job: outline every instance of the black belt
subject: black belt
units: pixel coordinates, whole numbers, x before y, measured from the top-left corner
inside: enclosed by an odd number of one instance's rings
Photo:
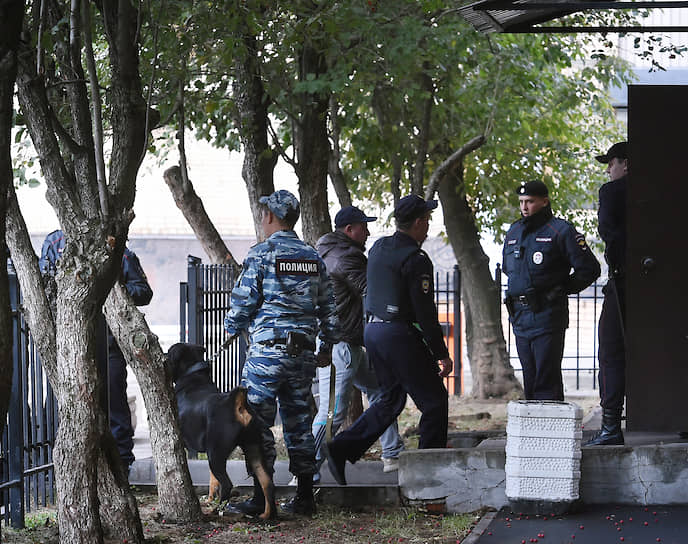
[[[529,304],[526,295],[520,295],[516,296],[511,296],[507,297],[514,303],[518,303],[524,306],[528,306]]]
[[[258,343],[271,347],[275,346],[276,345],[286,345],[287,343],[287,339],[285,338],[277,338],[279,339],[275,339],[258,341]]]

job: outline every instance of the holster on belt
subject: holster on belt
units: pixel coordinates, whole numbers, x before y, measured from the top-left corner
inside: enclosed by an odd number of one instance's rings
[[[289,356],[298,356],[305,350],[315,351],[316,347],[315,342],[309,339],[308,335],[294,331],[290,331],[287,333],[286,352]]]
[[[512,318],[513,318],[515,314],[514,299],[511,297],[507,295],[504,299],[504,303],[507,309],[508,315]]]

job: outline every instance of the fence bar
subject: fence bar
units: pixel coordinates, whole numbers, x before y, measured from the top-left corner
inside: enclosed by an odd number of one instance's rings
[[[454,355],[455,368],[454,372],[455,376],[454,394],[458,396],[463,392],[462,376],[463,356],[462,352],[463,348],[462,343],[463,330],[461,306],[461,272],[458,265],[454,265],[453,274],[453,300],[454,322],[453,338],[454,342]]]
[[[23,430],[25,399],[26,397],[22,394],[25,387],[21,378],[25,371],[24,361],[21,352],[20,296],[16,273],[8,274],[10,291],[10,301],[13,320],[13,377],[10,398],[11,413],[8,419],[8,480],[13,481],[21,481],[19,485],[9,487],[9,499],[10,521],[13,528],[24,529],[25,499],[23,490],[24,454],[24,435]]]

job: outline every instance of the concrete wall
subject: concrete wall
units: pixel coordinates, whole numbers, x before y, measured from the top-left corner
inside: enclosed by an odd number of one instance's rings
[[[648,505],[688,504],[688,445],[679,443],[629,447],[621,446],[590,447],[582,449],[580,493],[581,501],[590,504],[610,503]],[[447,512],[471,512],[483,507],[500,508],[508,503],[505,493],[505,453],[503,448],[413,450],[404,452],[400,455],[399,484],[402,500],[412,504],[444,505]]]

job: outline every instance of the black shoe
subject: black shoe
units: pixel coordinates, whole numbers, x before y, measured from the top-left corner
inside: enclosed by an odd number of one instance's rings
[[[289,514],[296,514],[311,517],[316,513],[316,506],[313,491],[313,474],[298,475],[298,481],[296,495],[287,502],[281,504],[282,511]]]
[[[312,495],[309,497],[301,497],[297,494],[289,500],[280,505],[282,511],[288,514],[296,514],[311,517],[316,513],[316,506],[315,501]]]
[[[263,513],[265,509],[265,503],[263,497],[258,501],[255,496],[243,502],[232,505],[232,509],[240,512],[245,515],[254,517],[259,515]]]
[[[596,436],[583,445],[585,446],[608,445],[624,445],[624,437],[621,428],[621,410],[610,410],[604,409],[602,417],[602,425],[600,430]]]
[[[688,431],[682,431],[678,433],[680,438],[683,439],[688,439]]]
[[[346,457],[337,454],[335,445],[332,441],[326,444],[325,451],[328,463],[328,467],[336,482],[340,485],[347,485],[345,474]]]
[[[232,508],[248,516],[257,516],[263,513],[265,509],[265,499],[263,491],[258,481],[254,477],[254,493],[253,497],[243,502],[232,505]]]

